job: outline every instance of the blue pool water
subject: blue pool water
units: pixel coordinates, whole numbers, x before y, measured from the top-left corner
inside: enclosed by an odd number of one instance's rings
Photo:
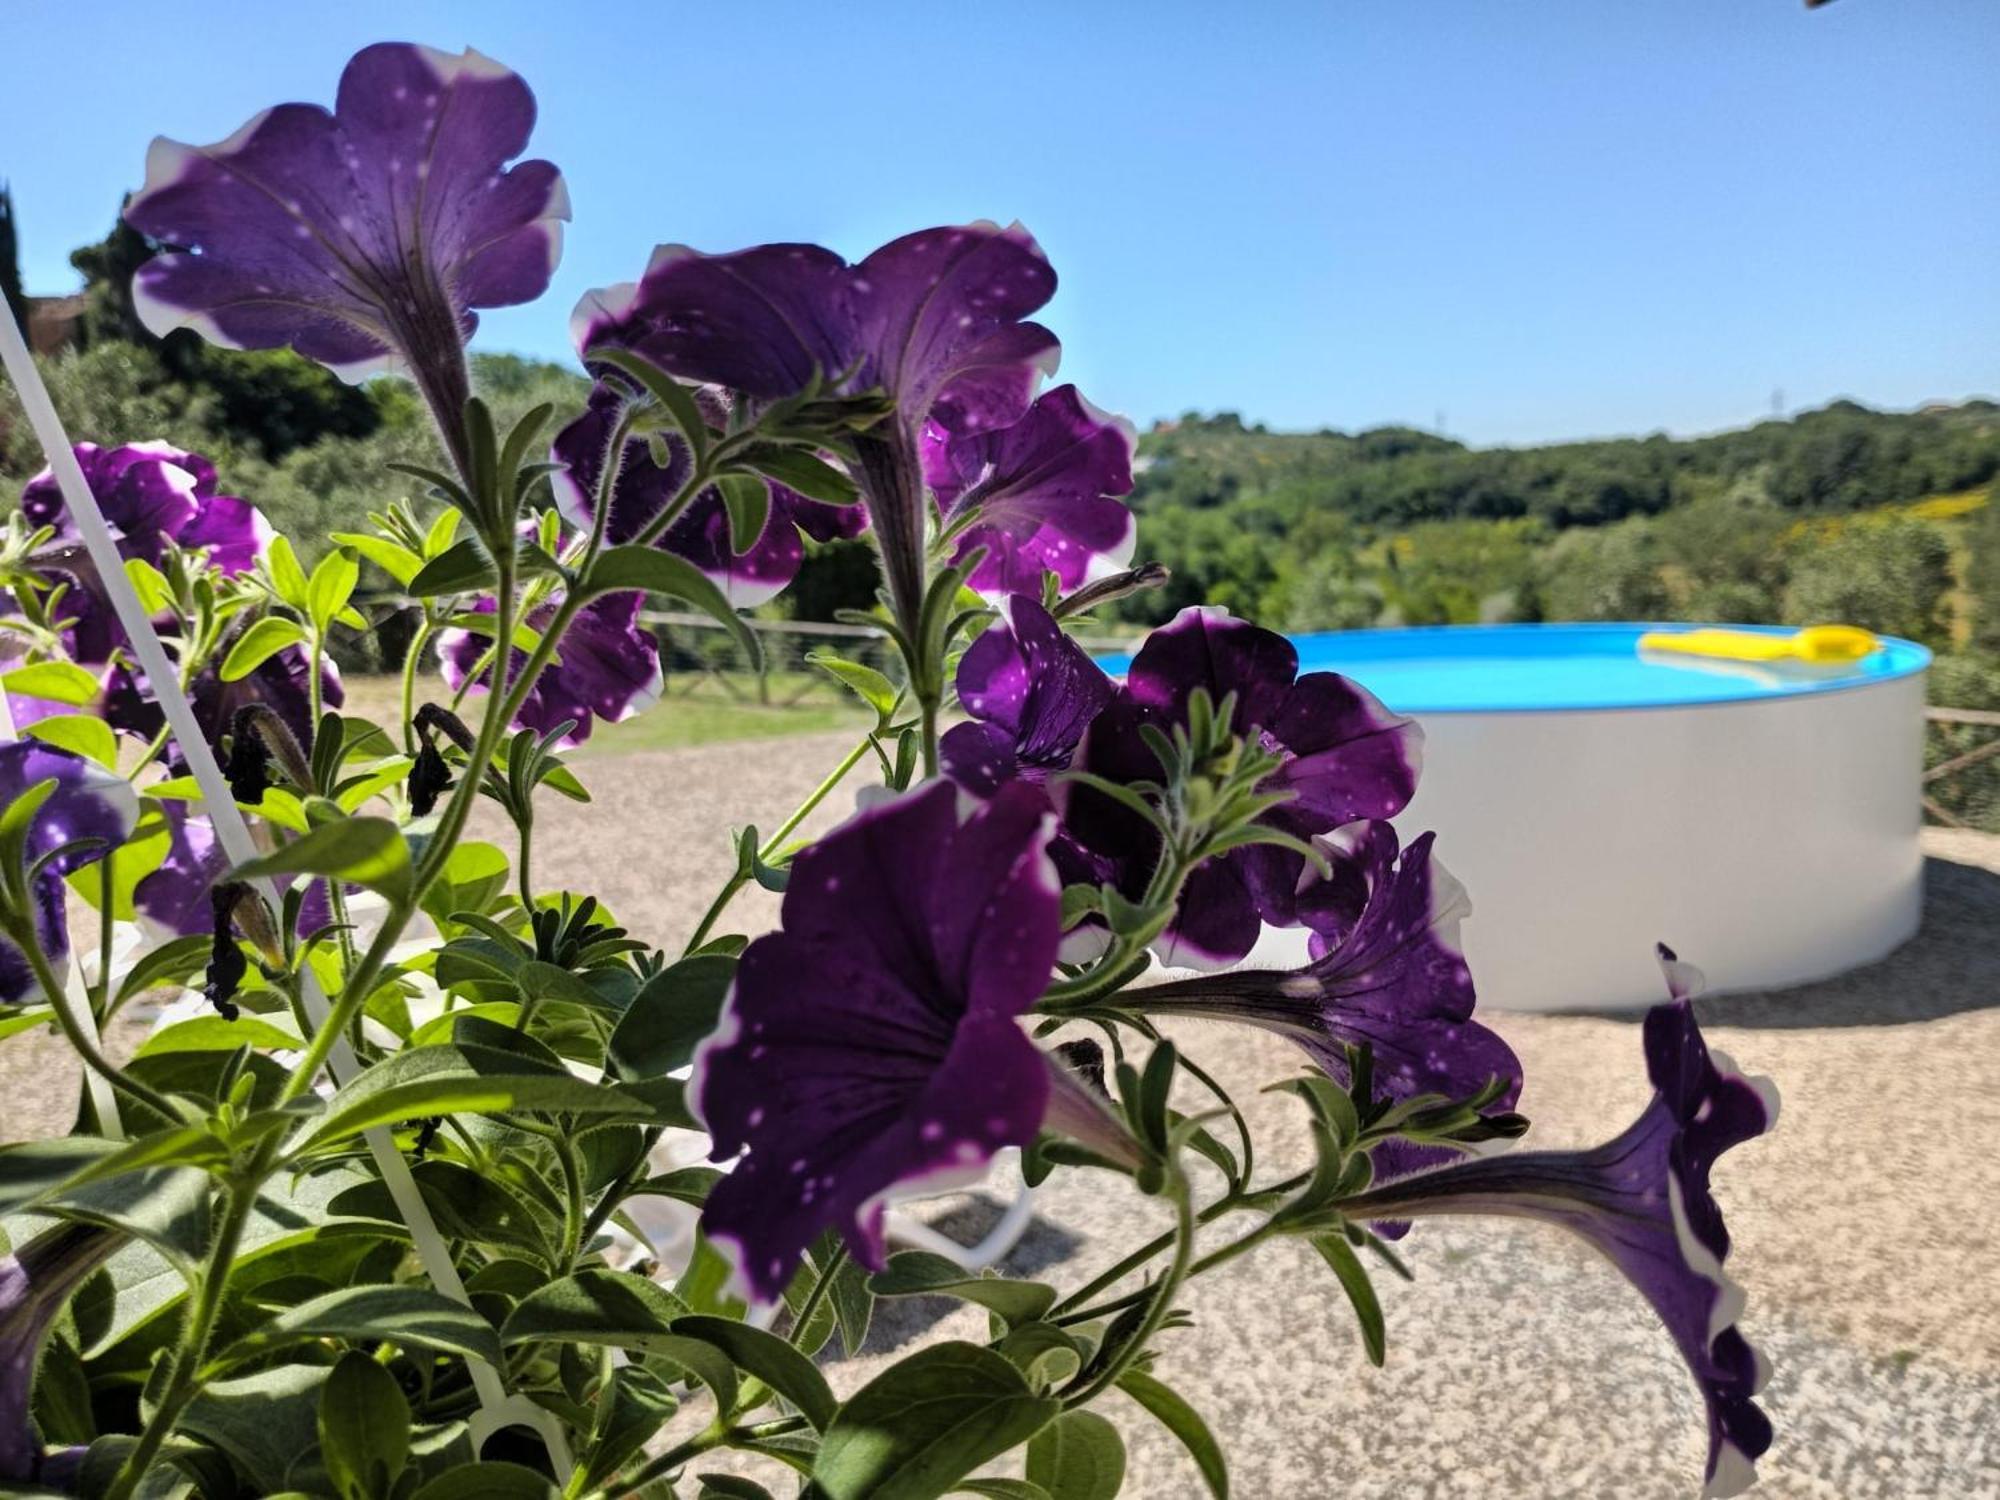
[[[1554,711],[1664,707],[1735,702],[1838,691],[1916,673],[1929,664],[1929,650],[1909,641],[1885,637],[1877,651],[1857,662],[1833,669],[1715,661],[1692,657],[1640,656],[1637,639],[1646,630],[1692,628],[1635,624],[1547,624],[1382,629],[1293,636],[1302,671],[1332,670],[1357,680],[1394,710],[1410,713]],[[1130,657],[1100,657],[1107,671],[1123,673]]]

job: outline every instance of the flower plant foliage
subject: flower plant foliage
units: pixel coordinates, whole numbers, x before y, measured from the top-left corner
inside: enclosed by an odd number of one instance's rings
[[[1722,1153],[1772,1127],[1776,1096],[1704,1046],[1679,961],[1642,1034],[1654,1099],[1631,1128],[1591,1152],[1519,1150],[1520,1061],[1479,1018],[1458,930],[1470,907],[1428,835],[1395,828],[1420,775],[1421,729],[1248,621],[1191,608],[1149,636],[1115,681],[1077,640],[1093,609],[1164,576],[1133,561],[1132,430],[1050,375],[1055,270],[1026,230],[985,223],[918,230],[851,262],[813,244],[656,251],[637,282],[587,294],[572,323],[595,384],[582,411],[537,410],[501,431],[465,375],[475,309],[532,300],[548,285],[568,207],[556,168],[526,156],[536,105],[524,81],[482,55],[383,43],[349,62],[334,105],[279,104],[211,148],[156,142],[127,218],[160,246],[134,290],[152,326],[412,379],[439,428],[438,461],[406,468],[408,499],[306,566],[206,457],[160,441],[74,453],[177,682],[150,682],[58,482],[37,477],[0,537],[7,740],[0,744],[0,1038],[56,1027],[87,1069],[68,1136],[0,1147],[0,1481],[36,1492],[110,1497],[799,1495],[1105,1500],[1125,1470],[1119,1422],[1156,1417],[1189,1451],[1189,1485],[1228,1495],[1227,1462],[1180,1344],[1209,1270],[1284,1238],[1307,1240],[1333,1274],[1285,1293],[1350,1300],[1375,1363],[1385,1336],[1369,1273],[1432,1214],[1523,1216],[1560,1225],[1599,1250],[1653,1306],[1705,1399],[1708,1494],[1740,1490],[1771,1438],[1711,1173]],[[715,831],[736,870],[685,943],[626,927],[588,892],[550,888],[535,859],[535,827],[591,791],[564,749],[662,697],[648,598],[707,613],[755,648],[740,613],[786,588],[810,539],[860,535],[878,549],[898,677],[827,660],[874,711],[873,728],[772,839]],[[1173,1222],[1076,1286],[984,1273],[909,1244],[896,1204],[1000,1175],[1076,1174]],[[1185,1018],[1276,1032],[1299,1048],[1282,1089],[1314,1152],[1274,1172],[1224,1082],[1178,1045]],[[399,710],[381,725],[346,713],[329,643],[362,629],[363,566],[391,581],[411,629]],[[864,1382],[845,1372],[879,1298],[921,1294],[967,1300],[989,1314],[983,1337],[923,1341]],[[236,866],[199,784],[212,759],[252,828],[258,857]],[[1243,966],[1266,928],[1296,928],[1307,961],[1288,971]],[[753,880],[784,895],[774,929],[739,930],[731,898]],[[790,835],[820,802],[853,796],[853,816],[813,842]],[[142,997],[158,1017],[135,1050],[99,1041]],[[161,690],[186,693],[204,744],[176,741]]]

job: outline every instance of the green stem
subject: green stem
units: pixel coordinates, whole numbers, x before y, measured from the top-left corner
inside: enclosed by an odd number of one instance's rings
[[[1070,1311],[1142,1266],[1175,1243],[1175,1231],[1169,1230],[1137,1249],[1057,1303],[1047,1316],[1060,1323],[1088,1321],[1130,1303],[1143,1293],[1130,1294],[1114,1303],[1080,1312]],[[1291,1192],[1310,1180],[1310,1173],[1301,1173],[1255,1193],[1232,1191],[1205,1207],[1196,1216],[1197,1225],[1205,1225],[1241,1207],[1253,1196]]]
[[[433,630],[427,605],[421,619],[408,644],[401,671],[400,705],[402,730],[406,753],[414,756],[418,749],[413,721],[415,710],[415,682],[422,663],[422,652]]]
[[[788,1340],[797,1346],[829,1292],[835,1278],[844,1267],[850,1255],[844,1242],[821,1270],[803,1305],[794,1320]]]
[[[584,1246],[583,1229],[586,1222],[582,1176],[574,1142],[564,1133],[556,1131],[547,1138],[558,1160],[563,1178],[564,1196],[564,1245],[563,1275],[568,1275],[573,1270]]]
[[[1197,1223],[1187,1182],[1175,1168],[1171,1186],[1176,1213],[1173,1259],[1161,1279],[1135,1296],[1150,1298],[1138,1329],[1087,1384],[1063,1394],[1064,1408],[1082,1407],[1112,1387],[1142,1354],[1171,1311],[1174,1297],[1191,1270]]]
[[[87,991],[93,1014],[101,1026],[109,1014],[111,991],[111,973],[116,932],[116,926],[113,916],[113,859],[108,856],[99,862],[100,876],[100,892],[99,909],[100,917],[98,979],[97,985]]]
[[[638,1494],[653,1482],[676,1472],[692,1459],[729,1442],[730,1432],[720,1412],[717,1418],[705,1429],[650,1461],[623,1481],[619,1493]]]
[[[186,1407],[204,1384],[201,1367],[220,1312],[228,1277],[271,1155],[269,1145],[258,1156],[249,1173],[228,1185],[225,1212],[216,1230],[205,1266],[195,1285],[195,1299],[184,1320],[167,1389],[105,1494],[107,1500],[129,1500]]]
[[[1268,1220],[1229,1244],[1193,1261],[1187,1269],[1185,1279],[1193,1279],[1233,1260],[1282,1231],[1282,1227],[1274,1220]],[[1137,1303],[1149,1295],[1149,1289],[1143,1288],[1097,1305],[1064,1314],[1053,1319],[1059,1324],[1066,1325],[1091,1321],[1117,1313]]]
[[[568,618],[561,610],[511,690],[506,687],[504,673],[497,675],[472,752],[414,875],[409,897],[391,905],[365,955],[347,971],[342,989],[281,1092],[279,1103],[288,1102],[311,1087],[335,1045],[370,994],[411,916],[457,843],[505,729],[548,657]],[[497,618],[500,640],[511,641],[514,622],[516,555],[507,549],[498,557]]]
[[[535,910],[531,873],[533,815],[531,807],[524,802],[517,825],[519,840],[519,850],[517,862],[517,878],[519,895],[524,911],[531,916]]]
[[[324,638],[316,628],[311,638],[310,666],[308,687],[310,712],[309,736],[317,736],[321,717],[324,711],[322,673],[324,654]]]
[[[171,1123],[182,1117],[165,1095],[127,1075],[108,1059],[71,1015],[64,986],[45,953],[31,919],[23,924],[8,923],[7,937],[24,953],[62,1034],[85,1065],[117,1089]]]
[[[939,766],[939,745],[938,722],[941,706],[939,701],[926,694],[918,699],[920,718],[920,740],[925,774],[927,778],[937,775]]]
[[[759,851],[759,859],[769,861],[781,851],[784,844],[811,813],[832,793],[868,752],[874,741],[871,734],[859,742],[770,837]],[[691,953],[707,941],[710,932],[734,896],[748,883],[748,877],[740,871],[732,875],[707,910],[684,949],[684,953]]]

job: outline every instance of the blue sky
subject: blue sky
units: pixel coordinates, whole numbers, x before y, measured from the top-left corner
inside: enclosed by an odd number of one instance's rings
[[[0,9],[0,173],[14,188],[30,291],[69,289],[68,250],[105,232],[154,132],[207,143],[280,99],[330,101],[341,64],[361,44],[389,37],[480,48],[526,75],[542,102],[534,150],[564,167],[577,213],[554,288],[538,305],[487,314],[480,346],[565,357],[567,310],[585,288],[635,277],[658,240],[721,251],[768,239],[817,239],[853,257],[905,229],[972,218],[1022,219],[1039,237],[1063,279],[1047,318],[1065,340],[1064,378],[1143,422],[1190,408],[1231,409],[1282,428],[1409,422],[1482,443],[1731,426],[1843,394],[1889,407],[2000,391],[2000,11],[1994,0],[1843,0],[1809,13],[1798,0],[1351,0],[1313,5],[733,3],[267,3],[14,0]]]

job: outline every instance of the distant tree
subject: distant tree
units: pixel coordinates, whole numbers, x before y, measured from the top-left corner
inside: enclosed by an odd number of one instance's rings
[[[842,539],[823,544],[807,542],[807,553],[796,579],[781,598],[792,619],[830,623],[841,610],[866,610],[874,605],[880,580],[873,547],[861,539]]]
[[[1944,607],[1952,585],[1950,542],[1934,524],[1905,517],[1869,517],[1843,527],[1829,539],[1809,543],[1793,563],[1783,598],[1784,620],[1795,624],[1834,623],[1851,624],[1941,647],[1949,643]]]
[[[139,320],[133,302],[131,289],[134,272],[160,248],[126,224],[121,216],[103,241],[77,248],[70,256],[71,265],[85,277],[85,306],[78,328],[80,345],[86,347],[95,342],[111,340],[151,347],[158,343]]]
[[[1984,651],[2000,653],[2000,481],[1989,490],[1986,503],[1974,516],[1968,529],[1968,548],[1966,584],[1971,603],[1973,641]]]
[[[153,353],[163,378],[205,389],[216,397],[219,425],[229,434],[254,445],[265,458],[274,460],[327,436],[364,437],[381,423],[377,405],[365,389],[344,383],[324,367],[285,350],[236,351],[209,344],[191,331],[177,331],[162,341],[148,331],[138,317],[131,290],[136,270],[163,247],[132,229],[121,217],[104,240],[72,252],[71,264],[84,275],[86,304],[78,332],[83,347],[107,341],[136,345]]]
[[[1662,552],[1653,522],[1641,519],[1602,529],[1570,531],[1544,554],[1538,590],[1546,617],[1553,620],[1654,620],[1672,617],[1673,605],[1662,568]]]
[[[23,333],[27,331],[27,306],[21,278],[16,214],[8,185],[0,182],[0,297]]]

